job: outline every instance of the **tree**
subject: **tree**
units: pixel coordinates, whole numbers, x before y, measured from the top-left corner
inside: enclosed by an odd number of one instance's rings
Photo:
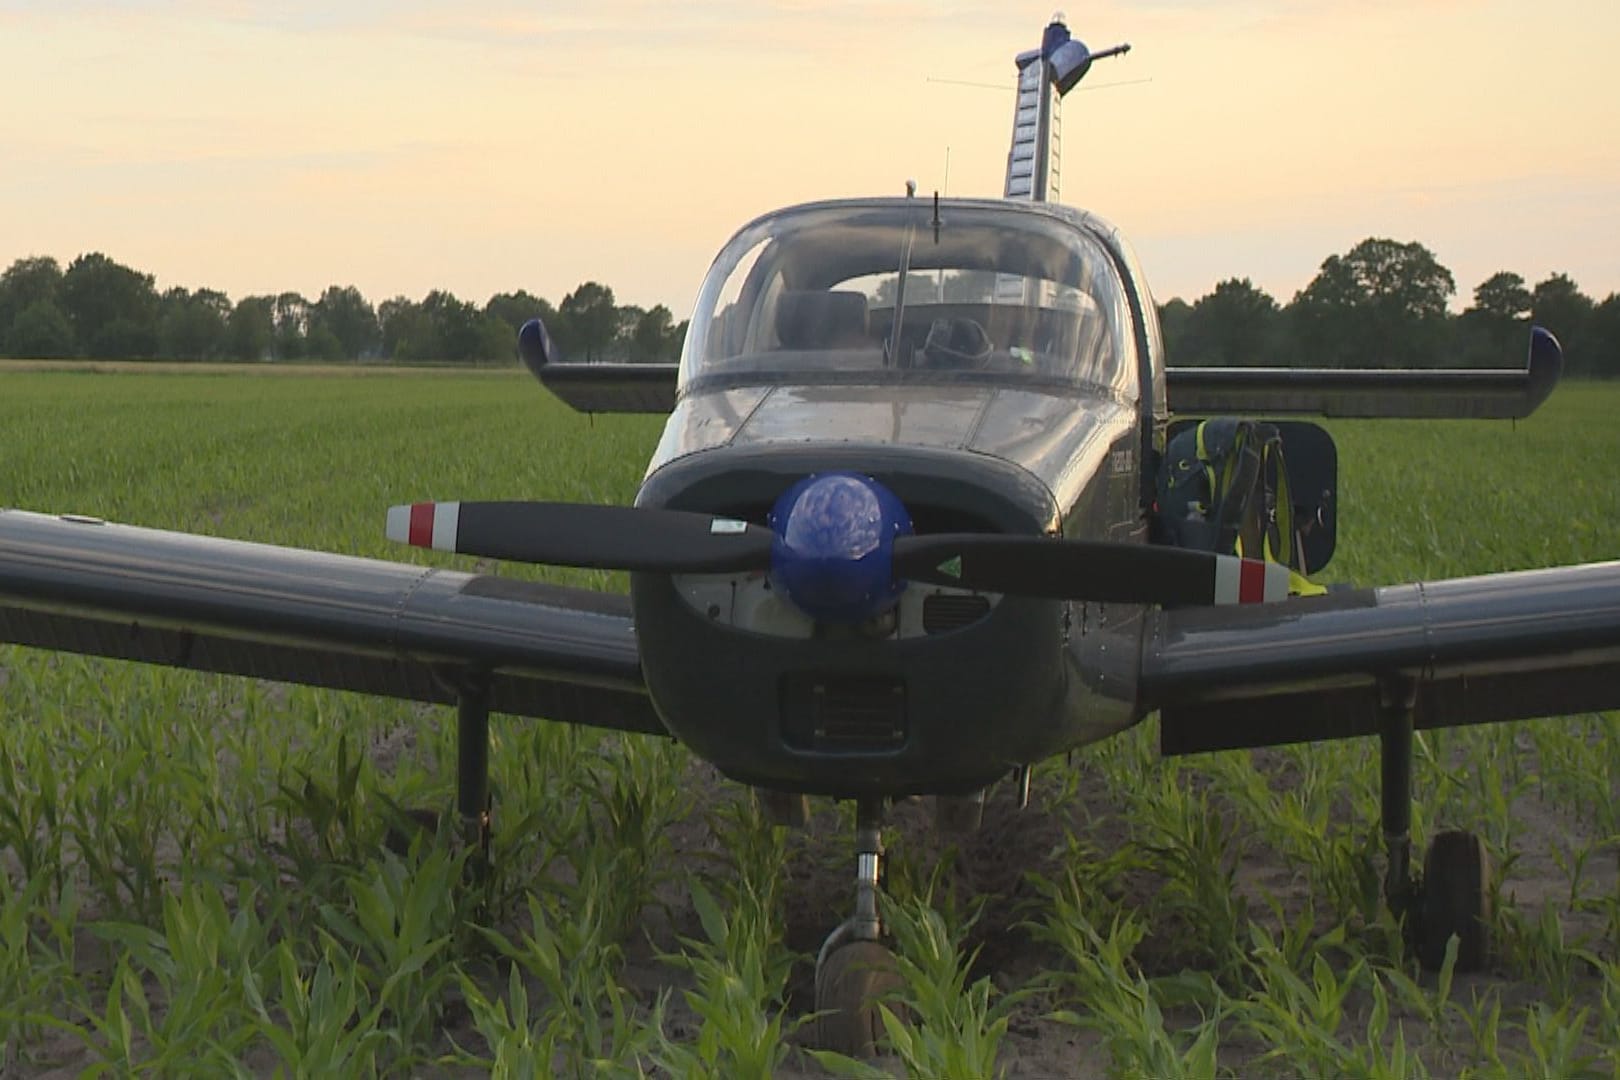
[[[1520,274],[1500,270],[1482,282],[1474,289],[1474,303],[1458,317],[1455,336],[1457,359],[1462,365],[1473,367],[1508,366],[1521,362],[1527,330],[1526,319],[1531,310],[1532,296]]]
[[[101,253],[92,253],[76,257],[63,275],[60,288],[61,306],[72,323],[76,339],[90,356],[98,358],[149,357],[156,353],[158,344],[157,321],[158,304],[153,277],[117,263]]]
[[[1451,274],[1423,245],[1369,237],[1343,256],[1329,256],[1312,282],[1294,298],[1289,311],[1291,324],[1308,361],[1321,366],[1430,367],[1440,356],[1447,332],[1446,305],[1456,286]]]
[[[395,361],[409,361],[421,355],[433,355],[437,350],[432,323],[425,317],[416,303],[402,295],[380,303],[377,310],[384,356]]]
[[[481,332],[481,313],[470,304],[443,290],[433,290],[425,297],[421,305],[421,312],[432,325],[436,349],[435,353],[411,357],[418,360],[443,360],[453,362],[475,362],[479,359],[483,338]]]
[[[186,360],[213,359],[225,354],[229,331],[228,326],[231,310],[228,298],[216,290],[203,289],[189,294],[184,288],[176,287],[165,292],[162,298],[159,326],[159,351],[163,356]]]
[[[250,296],[238,301],[232,310],[228,322],[226,352],[237,360],[256,362],[271,359],[275,336],[274,317],[274,298],[269,296]]]
[[[1535,286],[1532,295],[1532,322],[1549,330],[1558,337],[1564,352],[1566,373],[1573,375],[1588,375],[1590,366],[1588,324],[1596,308],[1592,300],[1581,292],[1571,278],[1561,273],[1555,273]]]
[[[524,323],[534,318],[540,318],[549,330],[554,329],[557,322],[557,312],[550,303],[523,290],[512,293],[503,293],[492,296],[484,308],[484,313],[498,319],[508,327],[513,340]]]
[[[1193,305],[1183,327],[1184,343],[1177,361],[1188,365],[1257,366],[1273,362],[1279,325],[1280,309],[1273,298],[1246,278],[1219,282],[1213,292],[1201,298]]]
[[[43,299],[31,304],[20,312],[12,321],[7,340],[9,355],[20,358],[47,359],[67,358],[73,356],[75,343],[71,324],[66,315],[53,300]]]
[[[1184,358],[1187,325],[1191,316],[1192,306],[1178,297],[1172,299],[1158,307],[1159,320],[1166,354],[1174,363],[1183,364],[1191,363]]]
[[[1602,377],[1620,377],[1620,293],[1611,293],[1604,301],[1596,306],[1588,321],[1589,359],[1589,374]]]
[[[337,362],[357,359],[350,353],[332,330],[325,325],[315,323],[304,340],[304,355],[306,359],[325,362]]]
[[[1531,313],[1533,298],[1520,274],[1506,271],[1499,271],[1481,282],[1474,290],[1474,303],[1471,309],[1501,320],[1518,320]]]
[[[380,333],[376,311],[355,286],[331,286],[326,288],[310,311],[310,352],[324,359],[362,359],[374,353],[380,343]]]
[[[309,329],[310,304],[301,294],[294,292],[284,292],[273,299],[272,312],[274,330],[273,353],[277,360],[296,360],[304,358],[307,352],[306,341]]]
[[[641,314],[631,332],[631,359],[638,362],[661,362],[672,358],[672,353],[678,351],[678,343],[672,342],[672,314],[668,308],[660,304]]]
[[[583,353],[581,359],[588,361],[601,359],[613,341],[617,330],[617,311],[612,290],[595,282],[585,282],[565,297],[559,306],[560,324],[554,335],[563,339],[558,342],[565,352]]]
[[[0,277],[0,355],[24,356],[31,352],[10,340],[16,319],[27,309],[43,303],[60,313],[59,296],[62,272],[55,258],[40,256],[19,258]],[[72,355],[71,325],[70,336],[67,355]],[[36,314],[36,319],[49,316]]]
[[[633,360],[635,348],[634,341],[635,330],[646,311],[638,305],[629,304],[615,306],[615,326],[613,338],[607,351],[606,359],[620,361]]]
[[[516,335],[505,320],[486,312],[478,316],[479,343],[477,353],[477,360],[510,363],[514,363],[517,356],[517,344]]]

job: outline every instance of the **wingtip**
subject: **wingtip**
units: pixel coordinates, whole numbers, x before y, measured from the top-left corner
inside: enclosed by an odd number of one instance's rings
[[[1563,352],[1561,344],[1552,332],[1540,326],[1532,326],[1526,373],[1527,386],[1524,415],[1529,415],[1549,396],[1559,381],[1563,371]]]

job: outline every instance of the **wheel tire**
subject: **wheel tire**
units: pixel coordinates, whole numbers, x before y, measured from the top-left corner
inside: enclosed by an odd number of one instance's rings
[[[1450,937],[1455,934],[1459,940],[1455,969],[1459,973],[1478,971],[1485,965],[1488,943],[1488,928],[1491,916],[1489,887],[1490,873],[1489,859],[1479,836],[1465,830],[1451,830],[1436,835],[1429,845],[1424,862],[1418,945],[1421,964],[1430,971],[1441,968]]]
[[[870,1058],[876,1055],[879,1042],[885,1031],[879,1011],[879,1002],[902,983],[894,955],[878,942],[854,941],[840,946],[829,955],[816,973],[815,1007],[818,1014],[817,1042],[819,1047],[855,1058]]]

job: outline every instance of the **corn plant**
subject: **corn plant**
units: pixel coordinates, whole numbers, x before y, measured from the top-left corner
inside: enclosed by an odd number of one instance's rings
[[[1537,1003],[1527,1012],[1524,1029],[1528,1050],[1519,1057],[1523,1074],[1560,1080],[1596,1080],[1600,1077],[1613,1077],[1613,1071],[1600,1069],[1598,1056],[1591,1051],[1586,1033],[1589,1009],[1573,1009],[1568,1003],[1554,1010]]]
[[[769,1080],[783,1065],[790,1049],[783,1036],[797,1024],[786,1024],[784,1000],[792,958],[782,947],[769,891],[763,895],[744,885],[732,891],[733,906],[726,912],[699,880],[690,884],[693,906],[703,928],[706,940],[682,939],[683,952],[668,959],[691,973],[696,985],[681,996],[697,1020],[696,1039],[690,1043],[676,1043],[666,1036],[662,1007],[655,1014],[660,1041],[652,1060],[673,1075],[748,1080]]]
[[[404,1049],[398,1031],[386,1025],[384,1003],[372,999],[367,980],[356,958],[324,930],[320,932],[318,958],[307,972],[301,965],[290,942],[282,941],[271,950],[267,967],[275,978],[257,974],[244,980],[243,989],[260,1040],[274,1051],[284,1076],[301,1080],[338,1075],[362,1077],[377,1075],[378,1062],[398,1059]]]
[[[1158,897],[1159,917],[1176,921],[1184,933],[1183,948],[1200,956],[1230,977],[1244,961],[1248,905],[1237,885],[1236,868],[1245,842],[1207,796],[1183,784],[1176,769],[1166,768],[1142,789],[1133,806],[1138,846],[1168,878]]]
[[[348,904],[324,904],[320,911],[323,928],[357,956],[358,970],[375,990],[375,999],[397,1031],[403,1050],[419,1053],[432,1044],[451,988],[456,982],[452,944],[465,929],[456,908],[467,853],[453,854],[442,848],[429,848],[410,864],[388,852],[350,877]]]
[[[1219,1022],[1227,1003],[1215,981],[1190,975],[1149,980],[1133,957],[1146,932],[1140,918],[1122,907],[1109,905],[1107,930],[1099,930],[1088,913],[1090,892],[1071,872],[1060,884],[1038,876],[1032,877],[1042,894],[1047,915],[1029,928],[1036,940],[1054,946],[1063,963],[1050,972],[1048,980],[1059,1006],[1051,1018],[1096,1034],[1117,1075],[1139,1077],[1193,1077],[1213,1075],[1219,1044]],[[1165,1004],[1201,1010],[1202,1017],[1189,1034],[1173,1031],[1161,1008]]]
[[[492,928],[482,928],[482,934],[509,963],[508,995],[504,1003],[480,990],[464,972],[460,981],[492,1057],[473,1059],[490,1068],[503,1059],[513,1069],[529,1056],[567,1075],[611,1073],[626,1069],[639,1070],[639,1062],[647,1050],[651,1033],[638,1014],[634,998],[620,986],[616,976],[623,961],[616,910],[596,886],[611,889],[611,881],[592,879],[566,899],[533,895],[528,900],[530,928],[513,939]],[[544,991],[545,997],[530,1005],[528,981]]]
[[[121,947],[122,972],[116,975],[125,1005],[121,1016],[104,1016],[97,1026],[120,1063],[128,1064],[131,1028],[140,1038],[143,1067],[159,1074],[197,1066],[223,1067],[247,1046],[254,1032],[244,1004],[242,987],[265,943],[265,931],[249,901],[232,914],[218,890],[193,884],[163,897],[161,931],[130,923],[106,922],[94,927],[99,936]]]
[[[964,956],[961,940],[967,925],[953,932],[942,914],[920,897],[905,901],[891,901],[884,904],[884,919],[895,938],[897,967],[903,983],[896,1002],[878,1006],[889,1045],[909,1075],[960,1079],[998,1076],[997,1054],[1015,1008],[1034,990],[999,991],[988,976],[970,979],[977,950]],[[815,1056],[827,1065],[861,1074],[861,1070],[837,1054],[819,1053]]]

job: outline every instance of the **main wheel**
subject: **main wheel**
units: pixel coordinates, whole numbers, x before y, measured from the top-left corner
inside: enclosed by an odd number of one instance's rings
[[[887,948],[874,941],[853,941],[835,948],[816,972],[815,1007],[819,1014],[817,1042],[821,1048],[856,1058],[869,1058],[875,1055],[884,1030],[879,1010],[881,999],[902,984],[894,956]]]
[[[1419,915],[1419,957],[1425,969],[1438,970],[1443,963],[1449,939],[1455,934],[1459,940],[1455,970],[1461,972],[1479,971],[1486,961],[1490,917],[1489,860],[1480,837],[1468,831],[1452,830],[1436,834],[1426,851]]]

